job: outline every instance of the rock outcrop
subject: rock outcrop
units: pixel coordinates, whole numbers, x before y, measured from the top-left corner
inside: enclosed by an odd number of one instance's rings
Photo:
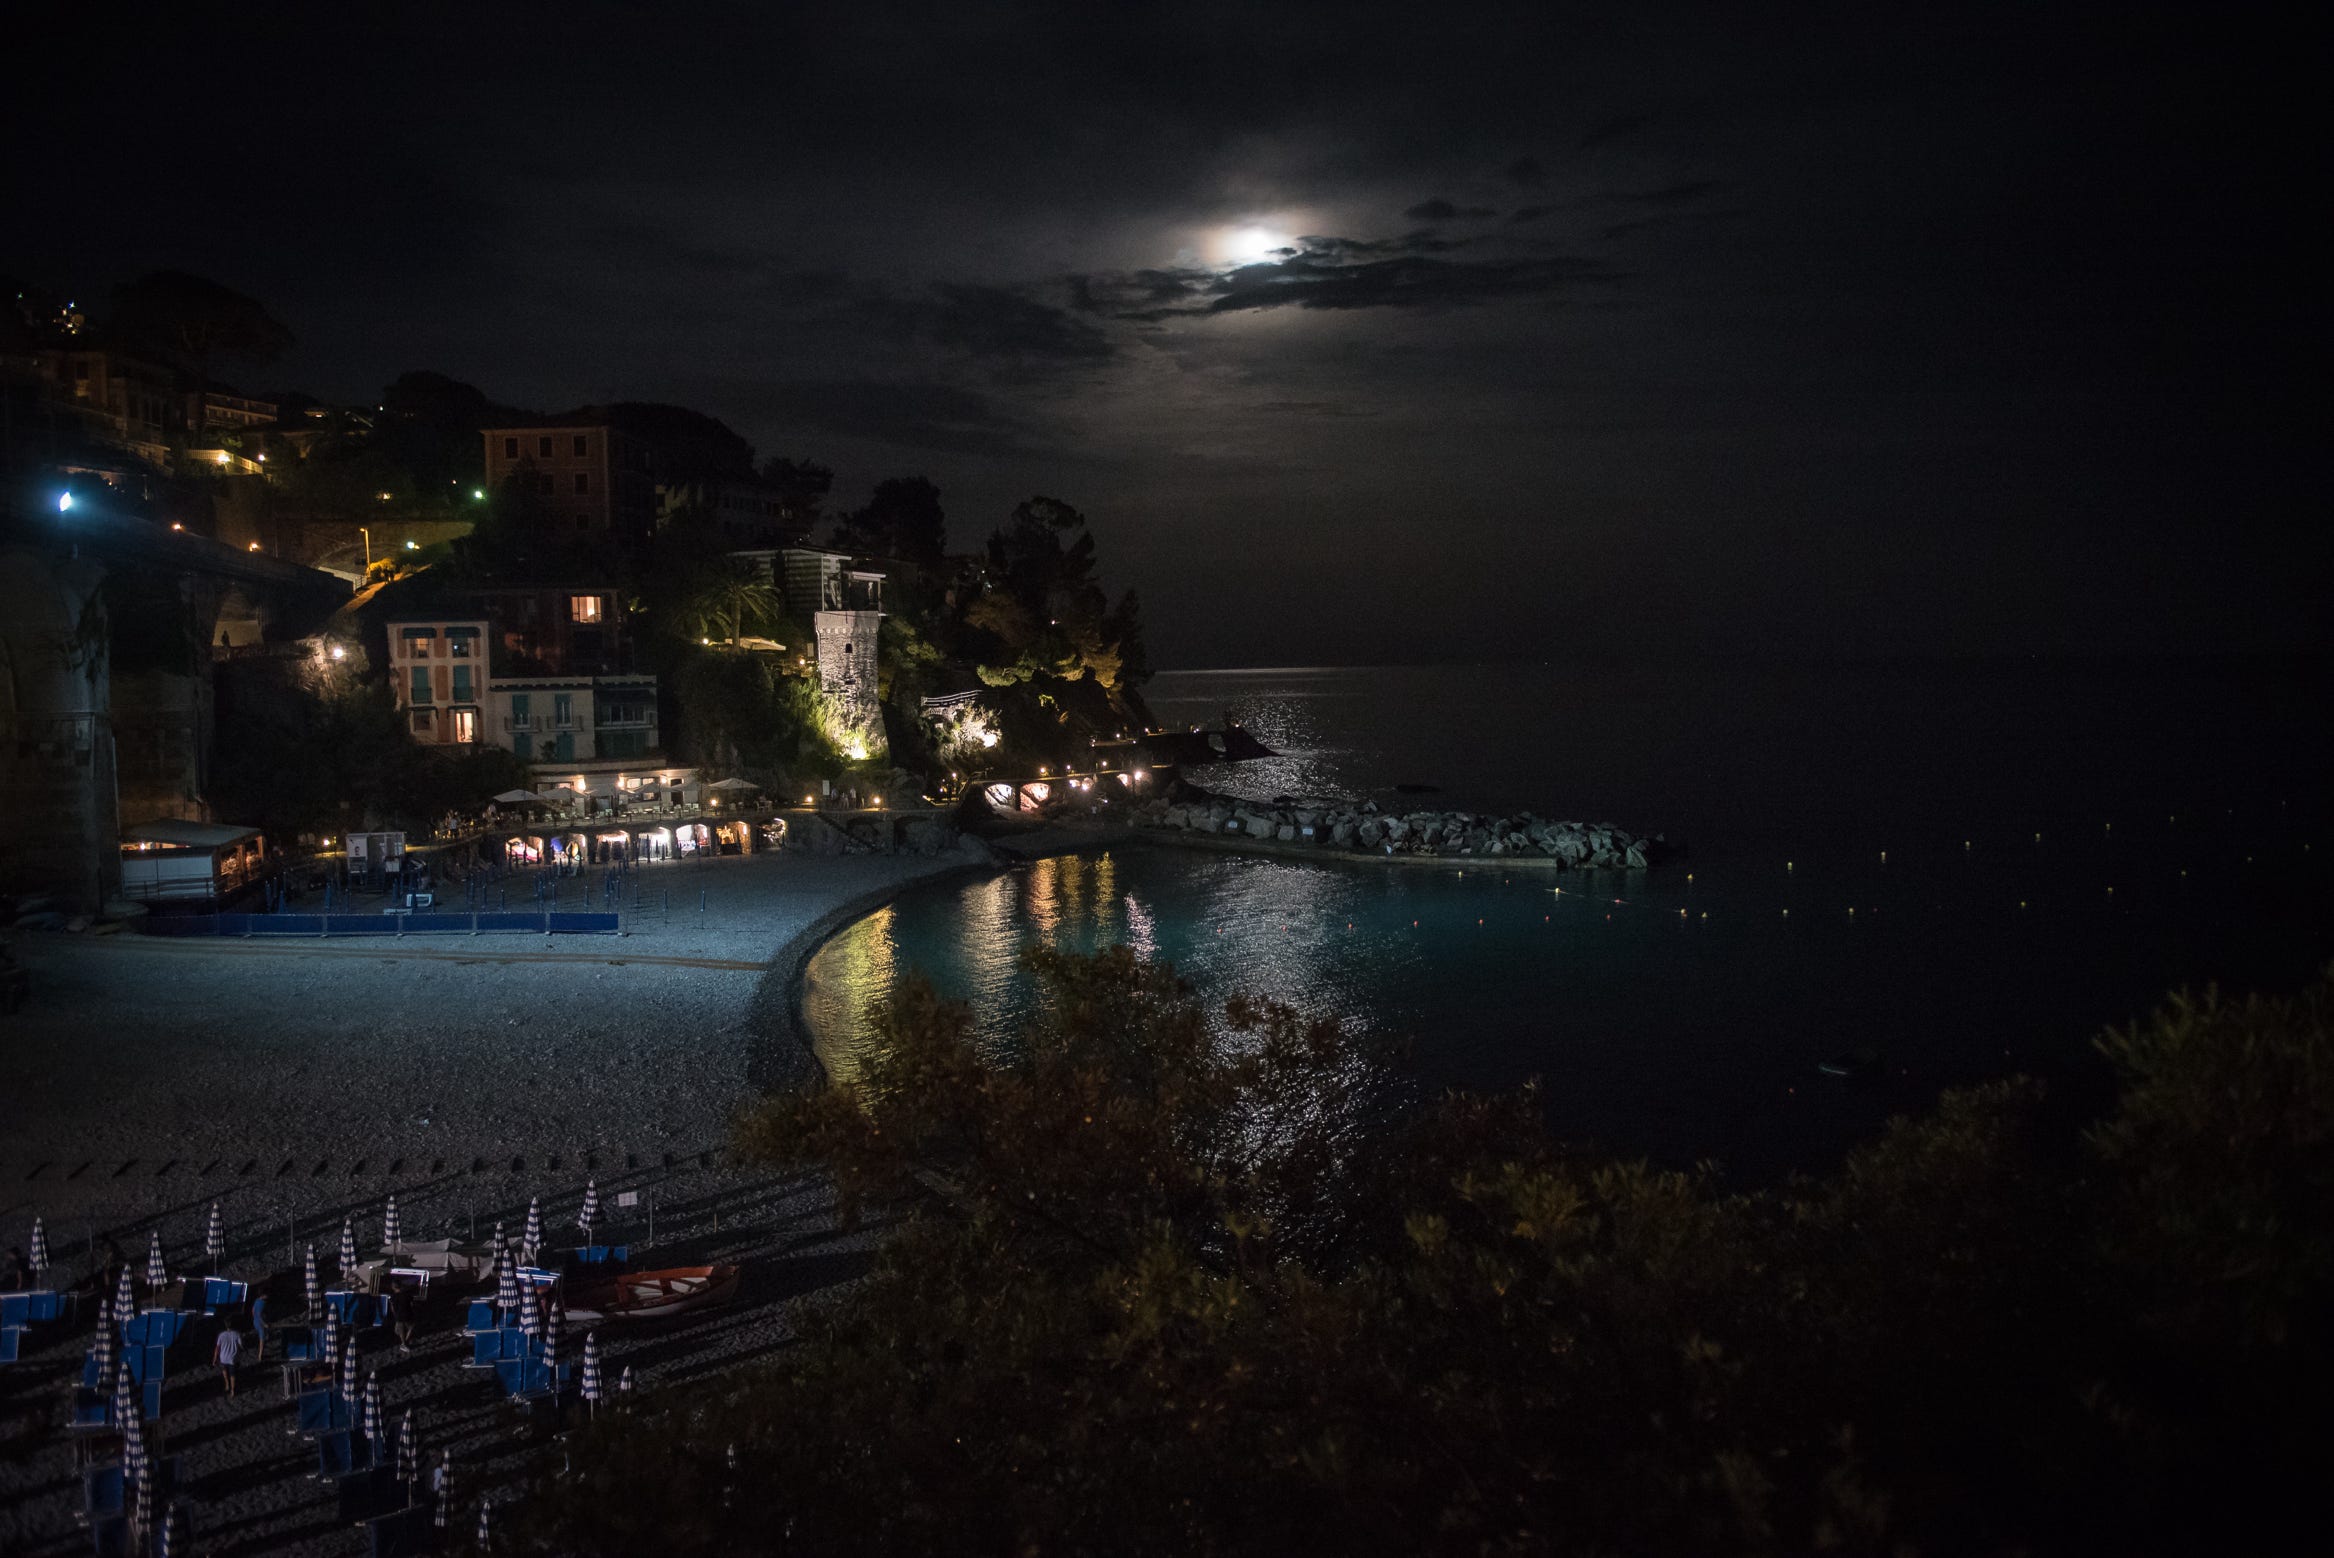
[[[1325,852],[1368,855],[1538,859],[1575,869],[1646,869],[1666,852],[1663,835],[1639,836],[1611,824],[1543,819],[1530,812],[1501,816],[1435,809],[1383,814],[1373,801],[1353,805],[1307,802],[1268,805],[1186,789],[1174,798],[1153,798],[1135,809],[1137,827],[1317,848]]]

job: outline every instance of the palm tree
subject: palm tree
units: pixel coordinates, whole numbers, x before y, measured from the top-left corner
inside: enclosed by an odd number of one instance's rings
[[[729,570],[705,586],[691,601],[688,610],[693,627],[700,638],[731,644],[751,630],[765,627],[779,617],[781,609],[779,594],[771,584],[748,570]]]

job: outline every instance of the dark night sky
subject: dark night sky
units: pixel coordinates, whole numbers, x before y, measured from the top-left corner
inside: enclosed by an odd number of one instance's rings
[[[2320,647],[2328,565],[2322,283],[2324,49],[2263,10],[2040,7],[963,5],[184,8],[31,46],[12,71],[14,272],[87,298],[146,268],[190,268],[263,298],[301,337],[294,358],[252,379],[358,401],[405,368],[436,367],[519,405],[667,398],[720,415],[760,449],[829,462],[849,503],[879,476],[923,472],[942,485],[960,544],[1032,491],[1068,498],[1094,518],[1110,583],[1141,588],[1161,664],[1364,662],[1593,651],[2048,652]]]

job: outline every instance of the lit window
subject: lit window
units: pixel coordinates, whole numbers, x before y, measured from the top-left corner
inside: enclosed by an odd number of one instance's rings
[[[473,709],[457,709],[452,712],[453,740],[458,743],[474,743],[477,739],[477,711]]]
[[[601,598],[595,595],[577,595],[570,598],[571,619],[578,624],[598,624],[602,619],[602,607]]]

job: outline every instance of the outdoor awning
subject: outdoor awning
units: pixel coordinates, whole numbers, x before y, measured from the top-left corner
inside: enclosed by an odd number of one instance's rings
[[[245,842],[259,842],[263,836],[259,829],[184,819],[165,819],[138,825],[125,831],[123,837],[127,840],[162,844],[179,847],[208,849]]]

